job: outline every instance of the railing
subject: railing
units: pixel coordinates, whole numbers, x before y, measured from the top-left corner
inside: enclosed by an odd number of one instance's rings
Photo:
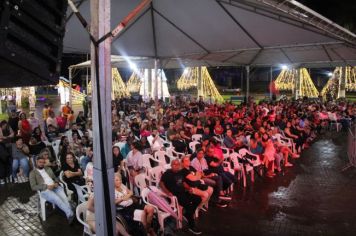
[[[356,124],[353,125],[353,126],[348,129],[348,137],[347,150],[347,154],[349,159],[349,163],[341,170],[344,171],[351,167],[356,167]]]

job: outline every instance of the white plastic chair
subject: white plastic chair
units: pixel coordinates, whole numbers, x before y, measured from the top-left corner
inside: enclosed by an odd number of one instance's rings
[[[154,154],[154,158],[158,161],[161,166],[163,166],[167,164],[170,164],[168,163],[167,163],[165,155],[167,154],[165,153],[167,152],[163,151],[159,150],[161,151],[156,151]]]
[[[193,141],[189,143],[189,147],[193,154],[196,150],[196,145],[201,143],[197,141]]]
[[[283,135],[278,133],[277,132],[274,136],[277,140],[281,144],[286,146],[292,150],[292,152],[296,152],[295,148],[295,144],[291,138],[283,137]]]
[[[78,221],[78,222],[82,224],[84,228],[83,229],[83,234],[85,234],[90,236],[94,236],[97,234],[92,233],[89,226],[86,222],[86,216],[87,206],[87,202],[82,202],[84,203],[79,204],[76,209],[76,217]]]
[[[156,166],[148,171],[149,185],[155,185],[157,188],[159,185],[159,184],[161,177],[165,170],[164,167],[160,166]]]
[[[62,170],[59,175],[59,179],[61,183],[64,187],[65,191],[67,195],[68,200],[70,201],[72,198],[73,191],[69,189],[67,184],[64,180],[63,178],[64,174],[64,173]]]
[[[56,159],[58,159],[59,147],[60,141],[62,140],[55,140],[57,141],[53,141],[52,143],[53,151],[54,149]]]
[[[250,165],[246,165],[244,168],[244,165],[239,162],[239,159],[242,159],[241,155],[235,152],[234,152],[230,154],[231,163],[232,162],[234,166],[234,170],[239,173],[239,180],[241,175],[243,182],[243,186],[245,187],[247,186],[246,173],[250,173],[252,183],[254,180],[254,170],[252,166]]]
[[[36,191],[38,192],[39,200],[38,213],[40,216],[42,220],[42,221],[46,221],[46,201],[47,203],[46,199],[44,199],[41,195],[41,191]],[[52,203],[53,209],[55,208],[55,204]]]
[[[337,118],[335,113],[328,112],[329,122],[329,130],[333,130],[331,129],[335,126],[337,132],[339,132],[340,131],[342,126],[340,122],[337,121]]]
[[[248,150],[244,148],[243,148],[239,150],[239,155],[240,153],[241,157],[245,157],[246,155],[247,154],[254,157],[254,159],[250,159],[246,157],[252,165],[252,168],[259,168],[259,169],[261,177],[263,173],[261,172],[263,171],[262,168],[260,168],[262,166],[262,162],[260,160],[258,155],[254,154]],[[251,172],[250,167],[247,167],[248,165],[246,167],[246,172]],[[251,175],[251,181],[254,182],[254,175]]]
[[[176,158],[180,159],[184,156],[186,156],[186,154],[184,153],[178,152],[174,150],[172,150],[172,154],[175,159],[178,159]]]
[[[221,147],[224,159],[228,158],[229,157],[230,157],[231,150],[229,148]]]
[[[146,183],[147,178],[146,174],[142,173],[137,175],[136,175],[134,180],[135,182],[136,187],[140,190],[140,194],[141,193],[143,189],[147,187],[147,181]]]
[[[150,154],[144,154],[142,155],[143,161],[143,167],[147,168],[145,169],[150,169],[156,166],[159,166],[161,164],[160,161],[155,158]],[[153,167],[151,163],[151,162],[155,163]]]
[[[201,142],[202,140],[202,135],[200,134],[195,134],[193,135],[192,136],[192,141]]]
[[[173,147],[172,142],[168,141],[163,141],[163,144],[166,149],[171,148]]]
[[[159,210],[157,206],[152,204],[148,201],[148,195],[151,190],[147,188],[143,188],[141,192],[141,197],[144,203],[148,205],[150,205],[154,207],[157,213],[159,225],[160,225],[160,230],[162,231],[162,235],[164,235],[164,228],[165,230],[164,223],[165,219],[169,217],[170,215],[171,214]],[[169,197],[170,199],[171,201],[170,205],[173,210],[177,213],[179,219],[181,219],[181,215],[182,215],[180,210],[177,198],[174,196],[173,197]],[[156,188],[154,188],[155,190],[158,194],[163,196],[168,197],[168,196]],[[178,229],[182,227],[182,223],[181,220],[178,220],[177,223],[177,227]]]
[[[74,183],[72,183],[76,190],[78,198],[78,204],[85,202],[87,202],[89,197],[89,191],[87,186],[80,186]]]

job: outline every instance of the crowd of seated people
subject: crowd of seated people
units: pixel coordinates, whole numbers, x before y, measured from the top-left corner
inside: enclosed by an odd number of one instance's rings
[[[302,150],[308,148],[316,137],[328,127],[330,122],[339,121],[345,129],[355,120],[356,104],[342,101],[336,102],[323,102],[316,100],[306,100],[265,102],[236,105],[228,103],[220,105],[216,104],[208,104],[202,101],[190,101],[176,100],[167,105],[161,101],[156,109],[151,102],[143,102],[134,106],[130,105],[125,98],[112,102],[112,144],[113,166],[115,173],[115,203],[123,208],[120,214],[124,214],[131,221],[135,210],[143,210],[146,217],[142,222],[146,233],[154,235],[153,216],[164,211],[154,204],[139,204],[130,200],[135,194],[138,198],[144,192],[136,180],[142,176],[151,184],[151,170],[160,166],[161,174],[154,189],[149,185],[142,187],[158,193],[170,205],[172,200],[175,196],[182,209],[175,209],[185,215],[180,220],[187,220],[189,230],[196,235],[201,233],[194,224],[199,211],[207,211],[209,206],[226,207],[231,199],[234,186],[239,187],[240,174],[246,177],[248,172],[255,169],[262,176],[273,178],[283,169],[292,167],[295,159],[299,158]],[[41,119],[37,119],[32,112],[27,120],[25,113],[12,112],[7,121],[0,122],[0,185],[28,181],[29,176],[32,189],[64,211],[71,224],[73,220],[73,206],[81,203],[74,185],[86,187],[88,194],[87,219],[91,230],[95,232],[93,211],[93,160],[93,135],[91,119],[81,111],[75,119],[73,111],[68,103],[62,107],[60,112],[54,110],[50,103],[44,107]],[[117,224],[118,234],[127,235],[135,231],[125,228],[119,221]],[[158,158],[160,152],[164,153],[163,159]]]

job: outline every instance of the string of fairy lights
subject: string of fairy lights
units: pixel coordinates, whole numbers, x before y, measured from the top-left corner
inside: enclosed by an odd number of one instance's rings
[[[72,88],[71,87],[69,83],[63,80],[59,80],[59,82],[57,86],[60,89],[62,87],[64,92],[65,89],[71,89],[71,100],[72,104],[82,104],[86,96],[85,94]],[[65,96],[64,94],[60,96]],[[62,103],[64,104],[63,101]]]
[[[295,89],[297,77],[299,71],[300,89],[299,87],[300,92],[299,96],[306,97],[318,97],[319,93],[312,80],[306,68],[300,68],[298,72],[296,69],[283,69],[279,75],[278,76],[275,82],[276,88],[281,91],[294,91]]]
[[[127,88],[130,93],[138,93],[140,90],[142,84],[142,80],[141,77],[144,73],[144,69],[138,69],[138,71],[136,72],[134,71],[127,82],[126,85]]]
[[[203,99],[210,99],[219,103],[225,102],[223,98],[216,87],[208,71],[207,67],[203,66],[202,68],[201,66],[201,90],[202,91],[198,91],[198,95],[203,97]],[[187,90],[192,88],[196,88],[199,90],[198,85],[199,71],[199,67],[194,67],[192,68],[185,68],[184,72],[177,82],[177,88],[180,90]]]
[[[337,98],[338,94],[339,84],[340,79],[345,79],[345,87],[346,91],[355,92],[356,90],[356,67],[346,66],[348,67],[336,67],[331,77],[328,81],[326,85],[324,87],[321,92],[321,94],[324,98],[327,94],[330,94],[333,98]]]
[[[117,68],[112,68],[112,97],[114,98],[129,97],[130,95],[130,93],[121,76]],[[88,92],[91,93],[92,89],[92,85],[91,80],[90,83],[88,85]]]

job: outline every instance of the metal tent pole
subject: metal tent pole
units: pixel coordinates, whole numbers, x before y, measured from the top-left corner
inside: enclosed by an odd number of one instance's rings
[[[156,107],[157,109],[158,103],[158,66],[159,60],[157,59],[155,59],[154,68],[155,72],[154,70],[154,98]]]
[[[300,89],[301,83],[301,75],[302,77],[301,69],[299,68],[296,69],[295,83],[295,87],[294,91],[295,89],[294,96],[295,94],[295,99],[298,99],[300,95],[301,91]]]
[[[69,104],[71,108],[72,106],[72,68],[69,68],[69,88],[70,86],[69,91]]]
[[[87,67],[86,73],[87,71],[86,76],[86,95],[90,94],[89,93],[88,88],[88,84],[89,82],[88,81],[89,77],[88,79],[89,75],[89,67]],[[89,59],[89,57],[87,53],[87,62]]]
[[[338,98],[345,98],[346,94],[346,79],[347,67],[345,66],[346,67],[341,67],[339,79],[338,94]]]
[[[107,38],[97,45],[91,44],[91,52],[92,100],[93,133],[94,167],[93,175],[94,173],[95,213],[96,235],[110,236],[114,234],[116,226],[114,196],[114,171],[112,163],[112,140],[111,102],[111,92],[112,88],[111,69],[110,61],[111,57],[111,39]],[[91,14],[91,32],[96,40],[110,32],[110,0],[90,0]]]
[[[270,89],[270,95],[269,93],[270,97],[270,100],[272,100],[273,94],[271,93],[273,93],[272,89],[273,77],[273,69],[271,65],[270,70],[270,82],[269,89],[270,87],[269,91]]]
[[[149,101],[152,97],[153,99],[152,88],[152,76],[153,78],[152,73],[152,69],[148,69],[148,86],[147,84],[148,90],[148,96],[149,100],[148,98]]]
[[[160,77],[160,81],[161,93],[161,98],[163,102],[164,100],[163,85],[163,74],[164,72],[162,67],[161,65]]]
[[[250,84],[250,66],[246,66],[246,102],[250,101],[249,100]]]
[[[202,82],[202,69],[200,65],[198,68],[198,86],[197,84],[198,92],[197,90],[198,94],[197,94],[198,96],[198,100],[200,96],[205,96],[203,95]]]

